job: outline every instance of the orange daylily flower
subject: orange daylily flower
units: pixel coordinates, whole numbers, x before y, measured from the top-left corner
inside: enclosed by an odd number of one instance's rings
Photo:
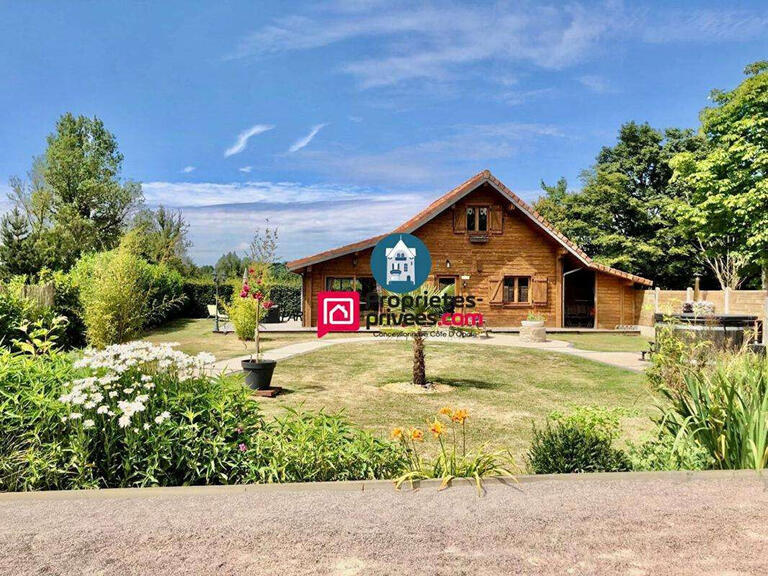
[[[391,437],[394,439],[400,439],[402,436],[403,432],[401,428],[397,427],[393,429],[391,433]]]
[[[444,415],[450,417],[448,418],[452,417],[453,411],[451,408],[446,406],[440,409],[439,414]]]
[[[422,441],[423,439],[423,431],[419,429],[415,428],[417,429],[412,429],[410,433],[411,439],[417,441]]]
[[[433,434],[437,439],[442,433],[443,433],[444,429],[443,425],[439,421],[435,419],[431,424],[429,429]]]
[[[463,424],[468,417],[468,413],[466,409],[461,409],[455,411],[451,417],[454,422],[458,423]]]

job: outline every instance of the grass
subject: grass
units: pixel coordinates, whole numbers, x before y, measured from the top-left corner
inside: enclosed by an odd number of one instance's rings
[[[576,348],[595,351],[618,352],[638,352],[649,349],[650,338],[635,334],[612,334],[608,333],[576,334],[559,333],[550,335],[551,339],[566,341],[573,343]]]
[[[567,410],[570,405],[589,404],[626,407],[634,413],[624,421],[625,437],[635,439],[652,427],[648,417],[652,410],[652,398],[642,375],[570,356],[537,350],[491,347],[454,343],[430,343],[427,347],[427,374],[431,381],[448,385],[451,391],[426,395],[401,394],[384,388],[387,383],[409,381],[412,358],[410,342],[370,342],[357,344],[342,344],[279,362],[272,384],[286,388],[286,394],[261,402],[266,414],[279,414],[284,407],[345,411],[354,422],[379,435],[387,436],[393,427],[425,426],[426,420],[446,405],[470,410],[469,438],[473,445],[487,443],[491,448],[509,447],[519,463],[530,442],[533,422],[542,423],[553,410]]]
[[[223,334],[219,333],[213,333],[213,319],[177,319],[149,332],[143,338],[151,342],[179,342],[177,349],[188,354],[196,354],[203,351],[211,353],[219,360],[232,358],[248,354],[253,347],[253,343],[249,343],[249,351],[245,350],[243,343],[238,340],[234,333]],[[262,350],[268,350],[303,341],[317,340],[316,334],[311,332],[298,333],[262,332],[261,338]],[[339,335],[330,334],[324,338],[332,338]]]

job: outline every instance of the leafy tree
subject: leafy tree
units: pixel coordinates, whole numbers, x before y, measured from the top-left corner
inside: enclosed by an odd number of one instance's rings
[[[234,252],[228,252],[220,257],[216,263],[214,268],[217,274],[224,276],[231,279],[240,277],[243,270],[243,260]]]
[[[37,234],[49,254],[48,259],[55,268],[69,269],[81,253],[111,249],[117,245],[124,230],[130,212],[142,202],[141,186],[134,182],[121,182],[120,176],[123,158],[114,135],[107,130],[101,120],[67,113],[58,119],[55,130],[47,139],[48,144],[44,159],[36,161],[29,189],[16,194],[17,204],[22,206],[37,229]]]
[[[680,191],[670,183],[672,172],[670,161],[679,152],[700,150],[704,141],[689,130],[668,129],[662,132],[645,123],[630,122],[621,127],[616,145],[601,150],[593,167],[582,173],[582,190],[569,192],[564,178],[552,187],[542,182],[545,195],[535,203],[536,210],[599,262],[652,279],[661,287],[678,287],[686,285],[692,275],[691,264],[697,251],[696,243],[678,228],[669,207],[670,199],[679,195]]]
[[[155,210],[144,209],[138,212],[134,220],[134,229],[139,237],[140,249],[140,255],[150,263],[165,264],[177,270],[183,270],[188,262],[187,249],[192,245],[187,236],[190,225],[185,221],[181,211],[170,210],[161,206]]]
[[[768,157],[768,61],[760,61],[745,67],[747,78],[731,92],[713,91],[711,95],[714,106],[705,108],[700,115],[701,133],[707,142],[706,148],[681,152],[673,158],[674,181],[685,193],[674,205],[681,226],[695,237],[701,248],[704,259],[714,272],[723,287],[737,288],[743,281],[749,265],[760,267],[763,273],[763,287],[768,288]]]
[[[4,215],[0,223],[0,270],[5,278],[16,275],[26,275],[34,265],[35,259],[34,242],[28,221],[17,206],[12,211]]]

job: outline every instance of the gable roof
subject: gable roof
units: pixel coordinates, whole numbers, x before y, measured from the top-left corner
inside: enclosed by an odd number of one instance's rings
[[[411,233],[480,186],[487,183],[510,201],[518,210],[581,262],[585,267],[649,286],[653,284],[651,280],[594,262],[588,255],[547,221],[536,211],[491,174],[488,169],[475,175],[433,202],[423,210],[390,233]],[[324,261],[372,247],[388,234],[383,234],[358,242],[292,261],[287,263],[287,267],[293,271]]]

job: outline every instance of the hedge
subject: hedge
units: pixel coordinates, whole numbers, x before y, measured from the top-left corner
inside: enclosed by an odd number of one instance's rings
[[[205,318],[209,316],[207,306],[216,302],[215,294],[216,290],[215,285],[212,281],[200,279],[187,279],[183,286],[183,292],[187,298],[184,305],[179,311],[178,317],[195,318]],[[229,284],[219,284],[219,302],[230,300],[233,292],[233,286]]]
[[[179,312],[179,317],[196,318],[205,318],[209,316],[207,306],[215,303],[215,285],[211,280],[197,279],[189,279],[184,282],[183,291],[186,296],[185,306]],[[284,317],[299,314],[301,310],[301,290],[299,286],[277,285],[270,289],[270,298],[279,308],[280,315]],[[219,284],[219,302],[230,301],[234,290],[231,284]]]

